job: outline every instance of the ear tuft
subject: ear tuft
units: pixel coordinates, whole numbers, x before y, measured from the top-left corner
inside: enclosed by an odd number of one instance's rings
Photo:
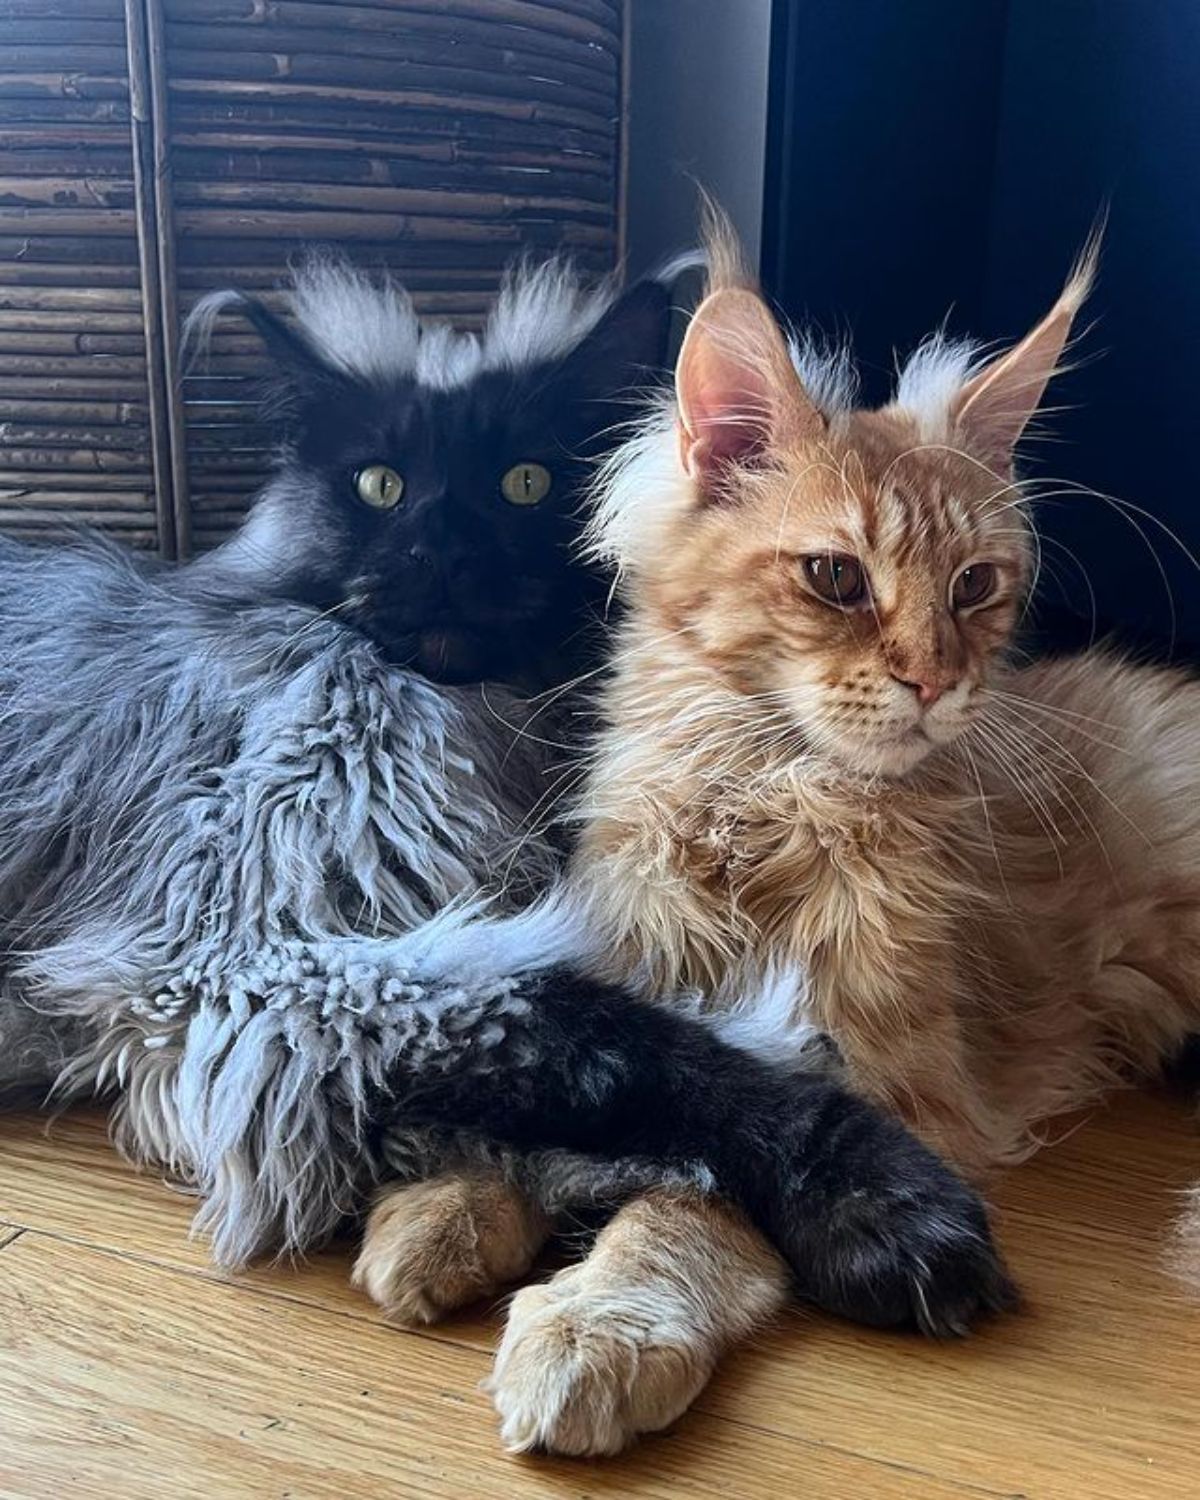
[[[1106,225],[1106,217],[1102,215],[1093,226],[1075,261],[1059,299],[1058,305],[1067,309],[1072,317],[1078,312],[1091,293],[1097,278]]]
[[[307,402],[326,399],[335,392],[345,390],[353,383],[343,372],[330,367],[307,337],[259,301],[243,292],[229,289],[208,294],[198,301],[183,325],[183,346],[189,353],[187,370],[208,350],[217,321],[224,312],[238,311],[258,333],[276,368],[263,389],[262,406],[265,417],[286,420]]]
[[[725,289],[740,288],[753,291],[756,281],[747,268],[743,249],[731,219],[715,200],[702,190],[700,197],[701,238],[705,263],[708,269],[707,288],[709,292]]]
[[[1050,379],[1059,372],[1074,320],[1094,284],[1103,233],[1102,222],[1091,233],[1053,307],[1043,320],[1014,348],[983,366],[961,386],[949,406],[952,428],[965,447],[999,473],[1010,472],[1015,448],[1041,401]]]
[[[217,321],[223,313],[233,310],[241,310],[247,300],[244,293],[234,289],[226,289],[208,293],[199,299],[182,323],[182,351],[184,358],[184,374],[191,373],[199,361],[207,355]]]

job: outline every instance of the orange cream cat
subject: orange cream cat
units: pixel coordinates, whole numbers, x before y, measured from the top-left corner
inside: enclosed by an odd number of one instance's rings
[[[1017,1159],[1037,1145],[1039,1125],[1116,1083],[1151,1073],[1200,1021],[1200,685],[1176,672],[1131,665],[1105,652],[1018,667],[1007,651],[1033,581],[1038,551],[1025,491],[1013,476],[1013,452],[1060,360],[1094,268],[1089,249],[1048,315],[1012,350],[990,361],[936,339],[910,360],[887,407],[856,410],[844,367],[787,342],[768,308],[719,245],[710,292],[691,324],[678,365],[675,396],[607,466],[593,529],[594,550],[617,565],[627,609],[582,807],[583,831],[573,873],[624,972],[647,972],[664,995],[682,984],[728,993],[772,965],[800,965],[795,1012],[835,1038],[854,1084],[890,1107],[971,1173]],[[746,1227],[689,1198],[655,1195],[620,1212],[588,1260],[514,1300],[494,1386],[511,1444],[609,1452],[685,1408],[725,1347],[785,1299],[780,1262]]]

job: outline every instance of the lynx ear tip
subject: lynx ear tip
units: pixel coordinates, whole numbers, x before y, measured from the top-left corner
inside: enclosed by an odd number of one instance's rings
[[[226,311],[243,308],[248,300],[244,292],[230,287],[210,292],[199,298],[182,323],[182,348],[189,370],[207,351],[218,319]]]
[[[1100,258],[1107,224],[1107,213],[1103,213],[1097,219],[1075,261],[1059,299],[1061,307],[1073,317],[1077,313],[1092,291],[1098,275]]]

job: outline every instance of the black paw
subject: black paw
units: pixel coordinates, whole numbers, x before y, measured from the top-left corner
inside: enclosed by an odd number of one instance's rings
[[[981,1315],[1015,1307],[1018,1298],[993,1239],[983,1201],[941,1159],[896,1122],[843,1092],[826,1098],[821,1129],[812,1132],[780,1187],[770,1232],[791,1263],[800,1295],[827,1310],[871,1326],[912,1327],[932,1336],[964,1334]]]
[[[994,1243],[983,1207],[966,1187],[954,1180],[949,1191],[921,1193],[906,1201],[889,1197],[844,1202],[829,1220],[826,1235],[802,1274],[802,1289],[811,1300],[830,1311],[869,1326],[914,1328],[930,1336],[964,1335],[982,1315],[1015,1308],[1019,1297]]]

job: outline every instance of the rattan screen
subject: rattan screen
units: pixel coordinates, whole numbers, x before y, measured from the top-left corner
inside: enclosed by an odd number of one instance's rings
[[[224,284],[271,292],[301,243],[337,244],[367,266],[389,266],[411,287],[422,309],[470,326],[483,312],[504,263],[515,251],[566,249],[595,270],[610,268],[617,254],[622,108],[622,6],[614,0],[382,0],[0,0],[0,527],[43,534],[69,518],[95,522],[169,555],[211,545],[235,523],[267,460],[267,438],[254,422],[253,396],[261,355],[247,329],[222,324],[205,367],[181,379],[177,325],[198,294]]]

